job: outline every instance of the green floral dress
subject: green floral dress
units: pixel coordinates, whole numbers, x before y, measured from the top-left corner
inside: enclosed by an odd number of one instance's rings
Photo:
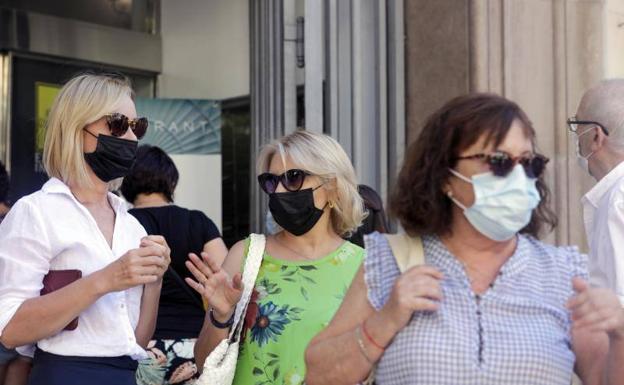
[[[348,241],[330,254],[318,260],[293,262],[276,259],[265,253],[245,319],[245,323],[235,378],[234,385],[259,385],[282,384],[291,385],[302,384],[305,377],[304,352],[311,339],[328,325],[341,303],[364,257],[364,250]]]

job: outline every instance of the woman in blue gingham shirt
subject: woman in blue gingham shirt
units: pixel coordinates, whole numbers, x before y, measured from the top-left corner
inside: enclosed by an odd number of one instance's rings
[[[408,233],[422,235],[426,264],[400,272],[386,238],[377,232],[366,237],[367,258],[330,325],[312,341],[306,353],[307,384],[351,384],[364,380],[376,365],[376,385],[420,384],[425,385],[570,385],[574,370],[585,385],[616,384],[624,377],[624,311],[614,293],[604,289],[587,287],[586,259],[576,248],[553,247],[536,240],[542,226],[555,224],[554,216],[547,207],[549,192],[542,178],[547,159],[535,153],[535,132],[524,112],[514,103],[496,95],[474,94],[452,100],[430,117],[419,138],[408,150],[395,193],[390,200],[391,207]]]

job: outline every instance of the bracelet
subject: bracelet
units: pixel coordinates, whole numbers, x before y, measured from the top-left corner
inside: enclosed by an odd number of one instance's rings
[[[233,323],[234,317],[234,312],[232,315],[229,320],[228,320],[224,323],[220,322],[214,318],[213,310],[212,306],[209,310],[209,317],[212,324],[217,328],[222,329],[226,329],[231,327]]]
[[[383,351],[385,351],[386,347],[384,347],[377,343],[367,331],[366,326],[366,321],[363,321],[361,325],[361,329],[363,333],[369,342],[374,346]]]
[[[362,354],[368,363],[372,366],[374,366],[374,363],[368,355],[363,341],[361,332],[361,328],[362,327],[358,326],[355,331],[355,333],[359,349]]]

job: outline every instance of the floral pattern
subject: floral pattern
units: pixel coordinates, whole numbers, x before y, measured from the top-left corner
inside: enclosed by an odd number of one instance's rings
[[[343,297],[363,259],[364,250],[346,241],[341,247],[329,255],[316,261],[301,263],[282,261],[265,254],[246,314],[236,375],[234,383],[238,385],[301,385],[305,378],[304,350],[310,340],[327,325],[340,305]]]
[[[258,314],[251,331],[251,336],[252,340],[258,343],[261,348],[270,339],[277,341],[277,336],[281,335],[282,332],[287,324],[291,322],[288,318],[287,307],[279,307],[270,301],[267,303],[259,306]]]
[[[177,384],[192,385],[196,383],[197,373],[197,369],[194,360],[194,351],[195,339],[180,339],[176,340],[153,340],[149,342],[147,349],[148,358],[140,361],[138,366],[136,375],[137,385],[162,385]]]

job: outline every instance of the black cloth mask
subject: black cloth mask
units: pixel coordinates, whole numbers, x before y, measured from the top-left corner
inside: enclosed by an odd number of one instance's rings
[[[86,161],[98,178],[105,182],[109,182],[117,178],[126,176],[130,171],[135,162],[138,142],[133,140],[129,140],[101,134],[102,135],[96,136],[97,142],[96,150],[91,153],[85,153],[84,156]],[[94,135],[87,131],[89,134]]]
[[[274,219],[282,228],[296,236],[300,236],[306,233],[312,229],[324,213],[324,210],[316,208],[314,201],[313,188],[293,192],[273,193],[269,195],[269,208]]]

